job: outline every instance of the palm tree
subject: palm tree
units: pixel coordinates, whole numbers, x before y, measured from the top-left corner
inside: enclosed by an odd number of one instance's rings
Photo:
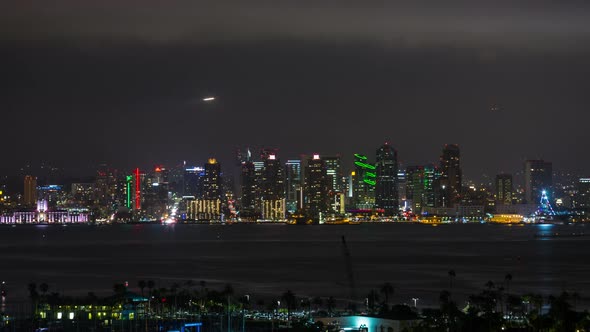
[[[537,311],[537,315],[541,315],[543,304],[544,300],[542,295],[540,294],[533,294],[532,296],[532,300],[535,307]]]
[[[375,312],[377,307],[377,304],[379,300],[379,296],[377,292],[373,289],[372,288],[367,297],[367,305],[368,309],[372,312]]]
[[[32,282],[28,284],[29,297],[30,296],[32,302],[33,316],[35,318],[37,314],[37,306],[39,295],[37,291],[37,287],[36,283]]]
[[[290,315],[292,310],[296,308],[297,303],[296,302],[296,297],[294,293],[290,290],[287,290],[281,297],[282,301],[283,300],[287,307],[288,320],[290,320]]]
[[[146,287],[146,281],[144,280],[139,280],[138,283],[138,287],[140,288],[142,297],[144,297],[144,290]]]
[[[150,295],[149,293],[150,297],[152,295],[152,291],[155,286],[155,282],[152,280],[148,280],[147,283],[147,287],[149,291]]]
[[[188,289],[189,293],[191,292],[193,287],[195,286],[195,282],[191,279],[190,279],[186,281],[185,280],[184,286]]]
[[[579,293],[574,291],[575,292],[571,293],[571,297],[573,301],[573,309],[575,312],[577,305],[578,301],[582,298],[581,297]]]
[[[49,289],[49,287],[47,283],[41,283],[39,286],[39,290],[41,291],[42,295],[42,299],[45,303],[46,301],[46,295]]]
[[[47,283],[42,283],[39,285],[39,289],[42,293],[44,296],[48,291],[49,287]]]
[[[323,301],[321,297],[316,297],[313,299],[313,303],[315,306],[316,311],[317,311],[322,307],[323,303]]]
[[[485,283],[485,287],[489,289],[487,290],[492,290],[495,286],[495,284],[490,280],[489,280]]]
[[[381,286],[380,291],[384,296],[384,300],[386,305],[388,306],[390,297],[391,296],[394,294],[394,287],[391,283],[387,282]]]
[[[29,282],[27,289],[28,287],[30,297],[33,298],[37,296],[38,296],[37,287],[36,283],[32,282],[30,284]]]
[[[450,289],[452,292],[453,286],[453,280],[456,276],[456,272],[452,269],[448,271],[450,285]]]
[[[506,293],[505,291],[506,299],[506,305],[504,309],[506,310],[504,310],[508,315],[509,322],[511,319],[511,314],[508,309],[508,305],[509,291],[510,283],[512,280],[512,275],[509,273],[507,273],[504,278],[506,286]]]
[[[336,301],[334,297],[332,296],[330,296],[327,300],[326,305],[329,313],[332,315],[334,308],[335,310],[336,305]]]
[[[176,314],[177,308],[177,292],[180,287],[180,284],[175,282],[175,283],[172,284],[170,289],[171,293],[171,294],[174,298],[174,314]]]
[[[228,283],[228,284],[225,285],[223,292],[224,295],[228,296],[232,296],[234,294],[234,290],[232,285]]]
[[[201,288],[201,293],[205,293],[204,292],[206,285],[206,281],[202,280],[199,283],[199,284]]]

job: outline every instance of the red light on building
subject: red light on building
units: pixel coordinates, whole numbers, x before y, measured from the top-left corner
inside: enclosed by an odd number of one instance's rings
[[[140,211],[141,207],[141,184],[140,172],[139,168],[136,168],[135,172],[135,209]]]

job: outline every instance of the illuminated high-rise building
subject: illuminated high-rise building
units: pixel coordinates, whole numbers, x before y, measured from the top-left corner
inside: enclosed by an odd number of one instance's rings
[[[442,203],[440,187],[440,181],[441,173],[439,168],[432,164],[424,165],[423,194],[423,201],[425,207],[435,207],[442,206]]]
[[[574,199],[574,204],[573,204],[575,208],[580,208],[590,210],[590,178],[579,178],[577,185],[577,193]]]
[[[156,166],[154,170],[153,177],[153,182],[151,183],[157,183],[162,187],[168,188],[170,179],[170,170],[163,166]]]
[[[142,184],[145,178],[145,173],[142,173],[139,168],[136,168],[133,173],[134,180],[133,183],[135,189],[134,192],[134,200],[133,209],[136,210],[141,210],[142,202],[142,198],[143,194],[142,189],[143,188]]]
[[[503,205],[511,205],[513,197],[513,190],[512,175],[508,174],[498,174],[496,177],[496,204]]]
[[[264,166],[260,183],[261,187],[261,196],[262,218],[268,220],[283,220],[285,217],[285,190],[282,164],[275,154],[268,154],[264,162]]]
[[[384,216],[392,216],[397,214],[399,209],[398,181],[397,180],[398,172],[397,151],[387,143],[386,143],[378,149],[376,153],[376,166],[375,203],[375,208],[384,210]]]
[[[202,190],[196,199],[188,202],[187,205],[187,219],[217,221],[223,219],[222,210],[222,201],[224,197],[222,176],[221,171],[221,166],[215,158],[210,158],[204,166],[202,178]]]
[[[315,221],[319,221],[321,215],[326,213],[329,209],[329,180],[327,174],[325,161],[321,159],[319,155],[315,154],[310,158],[308,158],[305,170],[305,185],[306,209],[307,215]]]
[[[438,203],[437,187],[439,182],[440,172],[434,165],[430,164],[429,165],[419,166],[411,166],[406,169],[406,198],[411,204],[412,209],[416,214],[420,214],[423,208],[440,206],[447,207],[444,195],[441,200],[441,204]]]
[[[261,195],[264,200],[275,199],[283,199],[285,196],[285,190],[283,172],[283,168],[279,158],[277,158],[276,155],[270,154],[264,161],[264,167],[262,171],[261,184]]]
[[[301,160],[287,160],[285,167],[285,178],[286,200],[286,208],[289,213],[293,213],[303,207],[298,205],[298,202],[302,203],[301,202],[299,193],[301,192],[302,182],[302,175]]]
[[[417,214],[421,213],[422,206],[423,178],[423,167],[419,166],[409,166],[406,170],[406,198],[409,202],[413,211]]]
[[[24,204],[28,206],[34,206],[37,202],[37,178],[33,176],[27,174],[24,178]]]
[[[259,182],[256,175],[255,166],[253,162],[248,159],[241,164],[241,182],[240,215],[246,219],[258,219],[259,215],[259,211],[260,191],[258,186]]]
[[[339,155],[335,156],[330,156],[322,157],[326,165],[326,173],[328,178],[329,186],[329,192],[330,208],[332,213],[343,214],[345,209],[344,188],[343,176],[341,169],[341,159]]]
[[[158,220],[164,217],[165,215],[169,199],[169,183],[167,182],[166,168],[159,166],[155,167],[154,171],[146,174],[146,182],[141,193],[143,193],[141,209],[147,218]]]
[[[402,168],[398,163],[398,172],[397,176],[398,186],[398,193],[400,204],[400,205],[404,205],[401,203],[406,200],[406,172],[405,168]]]
[[[202,196],[202,192],[204,173],[204,168],[200,167],[191,167],[189,168],[185,168],[184,177],[183,181],[184,185],[183,196],[187,196],[198,197]]]
[[[535,204],[539,202],[544,190],[550,195],[552,192],[552,163],[541,160],[527,160],[524,165],[525,197],[526,203],[531,204]]]
[[[327,174],[330,184],[330,190],[334,192],[342,192],[342,179],[341,164],[341,160],[340,156],[327,156],[322,158],[326,165],[326,170]]]
[[[100,213],[103,217],[110,215],[113,211],[113,207],[116,207],[118,202],[121,202],[125,199],[119,195],[124,192],[121,190],[117,175],[117,171],[111,168],[106,164],[102,164],[98,167],[95,188],[95,200],[98,206]]]
[[[354,208],[361,210],[369,210],[373,209],[375,202],[376,169],[374,165],[368,162],[368,158],[364,155],[354,154],[355,160],[354,159],[355,169],[353,179],[354,180],[353,187],[353,202]]]
[[[201,194],[201,198],[208,199],[221,199],[222,195],[222,186],[223,184],[221,176],[221,166],[215,158],[210,158],[204,166],[203,185],[203,189]]]
[[[442,190],[443,199],[445,200],[445,205],[452,207],[459,202],[461,194],[462,184],[462,172],[460,164],[460,153],[459,146],[455,144],[447,144],[443,149],[440,159],[440,165],[441,177],[440,182]]]

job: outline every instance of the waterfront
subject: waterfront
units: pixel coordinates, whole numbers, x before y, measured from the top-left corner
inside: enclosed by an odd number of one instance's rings
[[[398,224],[378,224],[314,226],[266,225],[123,225],[101,226],[79,225],[61,226],[27,225],[0,227],[0,279],[7,281],[10,302],[26,301],[26,284],[31,281],[48,283],[53,291],[74,295],[92,291],[98,294],[110,294],[114,283],[128,281],[133,290],[139,279],[153,279],[158,287],[191,279],[197,282],[204,280],[210,288],[221,287],[226,283],[232,283],[237,293],[248,293],[255,297],[272,297],[290,289],[299,296],[332,296],[344,300],[349,293],[346,265],[341,246],[341,236],[345,236],[351,253],[357,297],[360,301],[373,287],[377,289],[384,281],[395,284],[394,302],[410,303],[412,298],[420,298],[418,306],[431,305],[437,302],[439,291],[449,287],[448,270],[456,270],[453,292],[459,298],[478,292],[489,279],[501,285],[507,272],[513,275],[510,291],[556,294],[563,290],[580,292],[585,306],[590,289],[590,268],[584,255],[590,248],[590,237],[536,238],[537,232],[586,233],[587,225],[540,226],[536,225],[509,226],[485,224],[437,225]]]

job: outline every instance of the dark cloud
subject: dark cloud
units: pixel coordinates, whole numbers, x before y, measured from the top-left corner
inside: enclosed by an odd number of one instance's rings
[[[443,45],[448,46],[529,48],[551,50],[583,46],[590,36],[590,26],[586,23],[590,12],[590,5],[584,2],[528,1],[447,1],[443,2],[425,1],[404,2],[400,1],[224,1],[77,1],[73,0],[30,4],[19,1],[6,3],[1,15],[4,25],[2,34],[5,38],[18,39],[55,38],[88,42],[106,39],[163,42],[188,42],[199,43],[215,41],[271,40],[290,38],[302,40],[347,41],[372,41],[392,46],[406,45],[419,46]]]
[[[14,165],[33,159],[53,160],[72,167],[88,167],[102,159],[124,167],[185,159],[199,163],[211,154],[230,164],[235,145],[268,145],[280,147],[284,158],[311,152],[352,154],[360,151],[370,155],[386,139],[397,147],[404,164],[435,162],[444,143],[453,142],[462,145],[465,169],[470,177],[520,169],[524,158],[541,157],[554,161],[556,168],[587,169],[590,158],[581,152],[590,138],[585,128],[590,118],[587,112],[590,67],[587,49],[588,25],[582,21],[587,8],[556,3],[521,3],[519,8],[503,2],[431,7],[425,2],[415,2],[411,5],[346,2],[325,2],[319,7],[316,2],[216,2],[165,3],[120,1],[93,3],[63,1],[53,4],[4,3],[2,13],[6,26],[0,57],[5,69],[2,78],[3,136],[17,139],[18,144],[6,144],[4,153],[13,157],[6,163]],[[198,101],[209,93],[218,96],[218,102],[208,105]]]

